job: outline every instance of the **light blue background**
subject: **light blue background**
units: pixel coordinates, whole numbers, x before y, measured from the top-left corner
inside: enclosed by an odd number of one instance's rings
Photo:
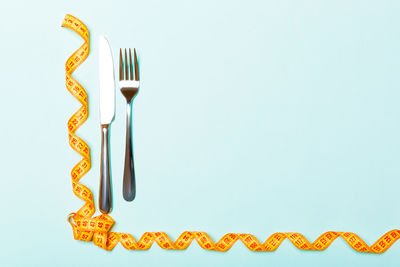
[[[141,66],[141,90],[134,103],[134,140],[137,181],[137,197],[133,203],[124,202],[121,194],[125,135],[125,102],[118,90],[116,96],[116,116],[112,128],[111,143],[114,204],[115,231],[129,232],[138,239],[145,231],[165,231],[175,240],[183,230],[206,230],[215,241],[228,232],[252,233],[262,241],[276,231],[298,231],[312,241],[327,230],[354,231],[370,244],[388,230],[399,228],[400,144],[399,15],[400,1],[125,1],[3,1],[0,13],[0,68],[2,95],[0,99],[2,152],[0,158],[2,165],[0,185],[2,202],[0,260],[2,266],[175,266],[398,266],[400,259],[400,243],[396,244],[383,255],[368,255],[355,252],[339,238],[324,252],[306,252],[298,250],[287,240],[274,253],[252,253],[239,242],[227,253],[204,251],[195,242],[185,251],[165,251],[155,245],[148,251],[127,251],[119,245],[111,252],[106,252],[89,243],[75,241],[66,218],[67,214],[78,210],[83,203],[73,195],[69,171],[80,158],[67,144],[67,120],[80,106],[64,87],[64,62],[83,41],[72,31],[59,27],[66,13],[70,13],[84,21],[90,29],[92,44],[90,57],[74,74],[89,93],[90,117],[79,133],[91,146],[93,168],[81,181],[92,189],[97,203],[98,196],[100,140],[98,93],[98,36],[103,33],[110,40],[115,60],[120,47],[137,47]]]

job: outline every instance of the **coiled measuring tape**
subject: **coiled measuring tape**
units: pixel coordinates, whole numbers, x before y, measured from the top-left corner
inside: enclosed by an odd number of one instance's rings
[[[321,251],[326,249],[336,238],[340,237],[345,240],[350,247],[359,252],[374,253],[382,253],[389,249],[400,237],[400,230],[391,230],[378,239],[373,245],[369,246],[356,234],[349,232],[341,232],[331,231],[324,233],[311,243],[301,234],[296,232],[280,233],[273,233],[263,244],[252,234],[229,233],[223,236],[216,244],[207,233],[196,231],[184,231],[174,243],[165,232],[145,232],[137,242],[132,235],[124,233],[109,232],[115,221],[108,215],[93,216],[95,212],[93,196],[89,188],[80,183],[81,178],[91,169],[90,147],[82,139],[75,134],[77,130],[86,120],[88,116],[88,102],[86,90],[70,75],[87,59],[90,49],[89,32],[86,25],[72,15],[66,15],[61,25],[74,31],[84,39],[83,45],[70,56],[65,64],[66,78],[66,86],[68,90],[82,105],[68,121],[68,137],[70,146],[83,157],[73,168],[71,172],[73,191],[76,196],[86,203],[75,213],[69,214],[68,220],[72,227],[75,240],[92,241],[96,245],[106,250],[111,250],[119,243],[128,250],[148,250],[155,241],[162,249],[182,250],[187,248],[194,239],[204,249],[224,252],[230,249],[236,241],[241,240],[246,247],[252,251],[275,251],[286,238],[296,247],[301,250],[310,250]]]

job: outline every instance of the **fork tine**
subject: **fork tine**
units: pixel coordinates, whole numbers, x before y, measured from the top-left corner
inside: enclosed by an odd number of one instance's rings
[[[119,64],[119,79],[120,81],[123,80],[123,63],[122,54],[122,50],[120,47],[120,51]]]
[[[129,66],[130,76],[130,80],[133,80],[133,68],[132,61],[131,50],[129,47],[129,61],[130,65]]]
[[[127,51],[125,47],[125,80],[129,80],[128,67],[127,55]]]
[[[134,47],[134,56],[135,72],[135,80],[138,81],[139,81],[139,70],[137,58],[136,51]]]

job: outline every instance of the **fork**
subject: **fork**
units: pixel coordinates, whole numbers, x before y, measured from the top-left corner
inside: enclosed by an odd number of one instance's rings
[[[135,178],[134,164],[133,155],[132,132],[131,118],[132,110],[132,105],[133,101],[137,94],[139,90],[139,71],[137,58],[136,54],[136,50],[134,48],[134,69],[135,75],[133,75],[133,67],[132,60],[131,49],[129,49],[129,64],[127,58],[127,51],[125,48],[124,59],[123,61],[122,53],[122,49],[120,49],[119,72],[119,84],[121,92],[126,99],[127,103],[126,145],[125,150],[125,161],[124,165],[123,186],[123,196],[126,201],[132,201],[135,197],[136,193]]]

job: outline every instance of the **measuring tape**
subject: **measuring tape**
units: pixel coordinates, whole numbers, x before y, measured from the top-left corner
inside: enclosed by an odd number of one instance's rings
[[[106,250],[111,250],[119,243],[128,250],[148,250],[155,241],[162,249],[182,250],[187,248],[194,239],[204,249],[224,252],[230,249],[236,241],[241,240],[246,247],[252,251],[275,251],[286,238],[299,250],[313,250],[318,251],[325,250],[336,238],[340,237],[346,241],[350,247],[359,252],[374,253],[383,253],[393,245],[400,237],[400,230],[391,230],[378,239],[373,245],[369,246],[356,234],[349,232],[342,232],[330,231],[323,234],[311,243],[301,234],[296,232],[280,233],[273,233],[263,244],[252,234],[227,233],[216,244],[207,233],[195,231],[184,231],[174,243],[165,232],[145,232],[137,242],[132,235],[124,233],[109,232],[115,221],[107,214],[94,217],[95,209],[92,192],[84,185],[80,183],[81,178],[91,169],[90,149],[86,142],[75,134],[76,130],[85,122],[88,116],[88,103],[86,90],[70,75],[87,59],[90,49],[89,32],[85,24],[71,15],[66,15],[61,27],[67,27],[81,36],[84,40],[83,45],[70,56],[65,64],[66,78],[66,86],[68,90],[82,105],[74,115],[68,120],[68,137],[70,146],[83,157],[73,168],[71,172],[73,191],[76,196],[86,203],[75,213],[69,213],[68,220],[72,227],[75,240],[92,241],[96,245]]]

